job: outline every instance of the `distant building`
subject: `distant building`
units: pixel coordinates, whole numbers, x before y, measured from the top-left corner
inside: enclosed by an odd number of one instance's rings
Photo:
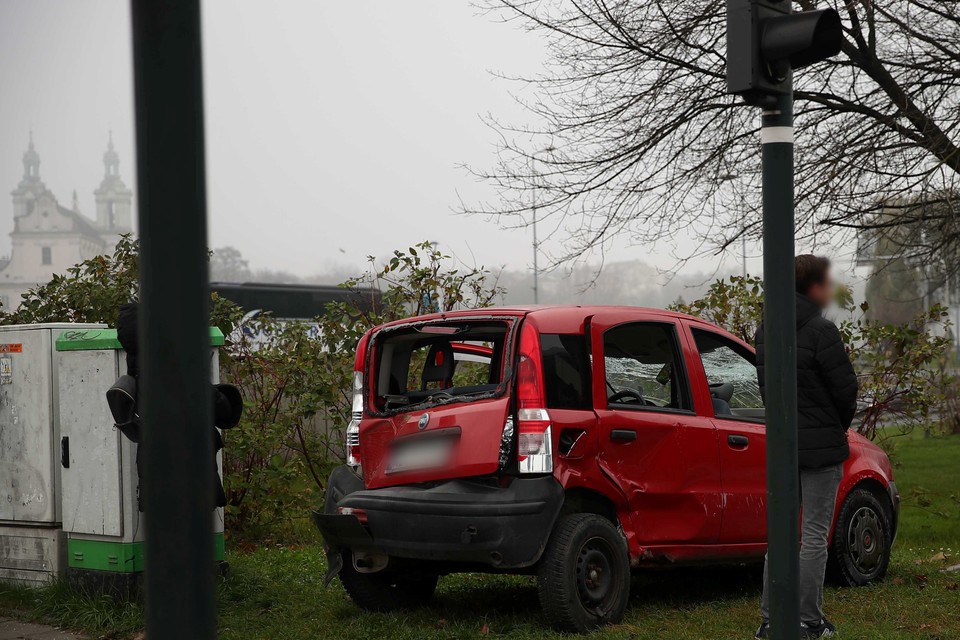
[[[126,187],[119,175],[119,160],[111,136],[104,157],[105,175],[100,185],[94,192],[96,204],[96,221],[80,213],[75,192],[71,208],[63,207],[39,177],[40,157],[35,148],[31,132],[27,151],[23,155],[24,175],[12,194],[14,226],[10,256],[0,260],[0,301],[4,309],[11,310],[18,306],[23,293],[50,280],[54,274],[65,273],[68,268],[91,257],[112,251],[121,235],[132,232],[132,191]]]

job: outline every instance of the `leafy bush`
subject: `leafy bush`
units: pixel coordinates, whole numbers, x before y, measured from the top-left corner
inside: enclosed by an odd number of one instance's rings
[[[112,255],[99,255],[68,268],[67,273],[54,275],[48,283],[36,287],[23,294],[19,307],[12,311],[0,310],[0,324],[5,325],[60,322],[115,324],[120,306],[128,302],[137,300],[139,295],[139,241],[126,233],[118,242]],[[211,322],[226,334],[232,330],[232,319],[237,317],[235,304],[213,295],[211,302]]]
[[[747,343],[753,344],[755,335],[762,321],[763,307],[762,279],[750,275],[730,277],[729,281],[721,279],[713,282],[704,296],[690,303],[675,303],[669,307],[677,311],[701,318],[716,325],[720,326]]]
[[[139,286],[139,242],[125,234],[118,243],[113,255],[100,255],[69,268],[66,274],[57,274],[46,284],[33,288],[23,295],[19,308],[11,312],[0,311],[0,323],[5,325],[50,322],[115,323],[120,306],[137,297]]]
[[[950,345],[948,312],[944,307],[935,306],[919,314],[906,324],[890,324],[873,321],[866,317],[869,304],[855,305],[850,288],[840,287],[837,296],[837,306],[853,316],[838,325],[859,377],[859,431],[874,440],[883,439],[891,435],[910,433],[918,425],[927,428],[934,414],[955,417],[950,396],[956,381],[944,359]],[[670,308],[702,318],[723,327],[751,345],[763,317],[763,284],[760,278],[734,276],[726,280],[716,280],[703,297],[690,303],[676,303]]]
[[[888,324],[871,321],[862,316],[841,322],[840,329],[858,371],[862,418],[858,431],[872,439],[911,432],[917,425],[927,428],[935,414],[945,409],[949,390],[957,382],[943,361],[952,341],[948,338],[949,316],[944,306],[936,305],[903,324]],[[880,431],[883,426],[897,431]],[[860,306],[865,313],[868,308],[865,304]]]

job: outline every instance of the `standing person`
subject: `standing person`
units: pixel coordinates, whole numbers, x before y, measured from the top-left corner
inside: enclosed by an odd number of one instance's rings
[[[856,412],[857,378],[837,326],[823,316],[823,311],[834,300],[835,284],[828,258],[802,254],[795,259],[796,288],[798,445],[802,510],[802,535],[800,557],[800,607],[801,637],[805,639],[834,637],[837,629],[823,615],[823,584],[828,551],[828,537],[835,509],[837,491],[843,474],[843,463],[849,456],[847,433]],[[766,565],[762,606],[762,623],[756,634],[757,639],[769,638],[769,601]],[[764,393],[764,330],[761,325],[756,337],[757,366],[761,393]]]

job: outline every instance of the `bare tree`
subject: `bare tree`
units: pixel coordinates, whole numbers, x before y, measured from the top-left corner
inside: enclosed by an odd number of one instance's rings
[[[638,243],[662,242],[684,232],[702,240],[697,252],[718,251],[745,235],[760,234],[759,114],[725,93],[725,0],[479,0],[485,8],[545,38],[550,57],[542,76],[516,79],[532,85],[534,97],[523,102],[541,126],[530,129],[492,121],[503,137],[499,161],[493,169],[475,172],[499,187],[500,201],[466,208],[470,211],[499,215],[506,224],[522,224],[534,201],[539,215],[565,240],[565,250],[553,258],[561,262],[600,248],[613,236],[625,234]],[[959,230],[957,204],[942,194],[956,193],[960,176],[960,2],[956,0],[801,0],[795,3],[800,10],[834,6],[843,16],[845,39],[840,56],[800,72],[795,79],[797,140],[796,198],[798,238],[818,242],[857,229],[898,223],[887,204],[892,201],[913,202],[903,213],[916,218],[917,203],[932,198],[943,224]],[[929,254],[932,247],[917,246],[909,250]],[[960,233],[943,235],[958,241]]]

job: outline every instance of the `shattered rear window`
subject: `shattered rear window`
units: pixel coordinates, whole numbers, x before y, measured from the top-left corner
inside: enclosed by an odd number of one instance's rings
[[[504,375],[504,355],[511,328],[510,321],[484,320],[432,323],[391,330],[377,340],[374,395],[377,410],[383,412],[403,411],[452,402],[465,402],[488,397],[498,392]]]

